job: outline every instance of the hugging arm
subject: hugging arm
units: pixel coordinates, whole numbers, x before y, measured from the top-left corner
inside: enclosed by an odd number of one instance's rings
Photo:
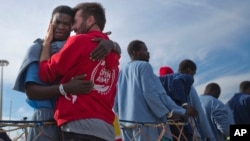
[[[118,43],[111,40],[109,40],[98,38],[94,38],[93,40],[94,42],[98,42],[98,44],[96,48],[91,52],[90,57],[92,61],[93,59],[93,61],[101,59],[105,57],[112,51],[120,55],[121,53],[121,49]]]
[[[59,90],[59,85],[43,86],[33,82],[27,82],[26,87],[26,95],[27,95],[29,99],[38,100],[48,99],[57,96],[61,95],[60,91]],[[73,78],[73,79],[68,82],[63,84],[63,87],[66,93],[69,93],[74,95],[81,94],[86,94],[90,92],[92,90],[93,86],[93,82],[89,80],[84,80],[82,79],[86,76],[82,75],[80,75]]]

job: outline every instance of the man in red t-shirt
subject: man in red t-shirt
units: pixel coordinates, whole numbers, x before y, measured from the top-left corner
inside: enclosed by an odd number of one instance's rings
[[[59,90],[62,95],[58,97],[58,99],[54,116],[63,133],[64,140],[100,140],[100,141],[107,140],[114,140],[114,131],[113,122],[115,117],[112,109],[116,92],[116,85],[118,77],[118,70],[120,56],[116,53],[112,52],[103,59],[95,61],[90,60],[89,54],[94,50],[98,43],[92,41],[92,39],[96,37],[109,40],[108,36],[102,32],[106,22],[105,13],[101,4],[92,2],[94,3],[79,3],[74,9],[76,13],[75,14],[74,22],[72,29],[75,31],[76,35],[69,38],[61,50],[50,58],[49,53],[50,36],[52,31],[53,25],[50,26],[47,36],[47,40],[44,42],[40,60],[39,76],[43,82],[54,82],[59,79],[61,85],[60,85]],[[94,84],[93,90],[88,95],[72,95],[64,91],[63,87],[63,83],[67,82],[75,76],[82,74],[88,74],[84,79],[92,80]]]

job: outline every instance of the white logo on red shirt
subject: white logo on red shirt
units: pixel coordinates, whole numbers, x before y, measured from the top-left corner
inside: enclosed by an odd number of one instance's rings
[[[115,72],[114,70],[110,70],[106,69],[106,64],[105,60],[101,60],[98,64],[94,69],[91,75],[91,80],[93,80],[94,84],[94,91],[95,89],[98,93],[99,94],[104,95],[108,94],[111,89],[115,79]]]
[[[114,84],[115,76],[115,70],[110,70],[106,69],[106,67],[105,60],[101,60],[96,66],[92,72],[91,74],[91,78],[90,78],[94,83],[94,90],[97,91],[98,94],[104,95],[108,94],[111,89],[113,84]],[[67,97],[66,99],[71,100],[73,105],[77,99],[77,95],[74,95],[70,94],[72,98]]]

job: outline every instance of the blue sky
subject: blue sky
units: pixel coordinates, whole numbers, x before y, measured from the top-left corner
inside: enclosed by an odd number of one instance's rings
[[[228,100],[238,89],[239,83],[244,80],[250,80],[250,13],[249,9],[250,5],[250,1],[246,0],[222,0],[218,1],[198,0],[156,0],[152,1],[140,0],[101,0],[97,2],[102,3],[106,10],[107,20],[105,31],[112,31],[111,39],[118,42],[122,49],[121,63],[120,67],[124,66],[129,60],[126,49],[129,42],[136,39],[144,41],[147,45],[151,56],[150,61],[156,74],[158,74],[159,67],[163,65],[169,65],[176,71],[180,61],[187,58],[192,60],[197,63],[198,68],[194,84],[199,94],[202,94],[205,85],[211,82],[216,82],[222,87],[222,93],[220,99],[224,102]],[[62,4],[74,6],[83,0],[42,0],[38,1],[30,0],[9,0],[0,5],[0,26],[1,36],[0,59],[6,59],[11,63],[6,67],[4,67],[3,102],[3,119],[21,119],[26,116],[30,119],[33,111],[25,102],[26,98],[24,94],[12,90],[17,73],[27,49],[36,38],[44,38],[53,8]]]

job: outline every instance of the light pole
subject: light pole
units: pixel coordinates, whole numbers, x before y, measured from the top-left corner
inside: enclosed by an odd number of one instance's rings
[[[1,88],[0,95],[0,120],[2,120],[2,113],[3,99],[3,67],[8,65],[10,63],[6,60],[1,59],[0,61],[1,71],[1,83],[0,90]]]

